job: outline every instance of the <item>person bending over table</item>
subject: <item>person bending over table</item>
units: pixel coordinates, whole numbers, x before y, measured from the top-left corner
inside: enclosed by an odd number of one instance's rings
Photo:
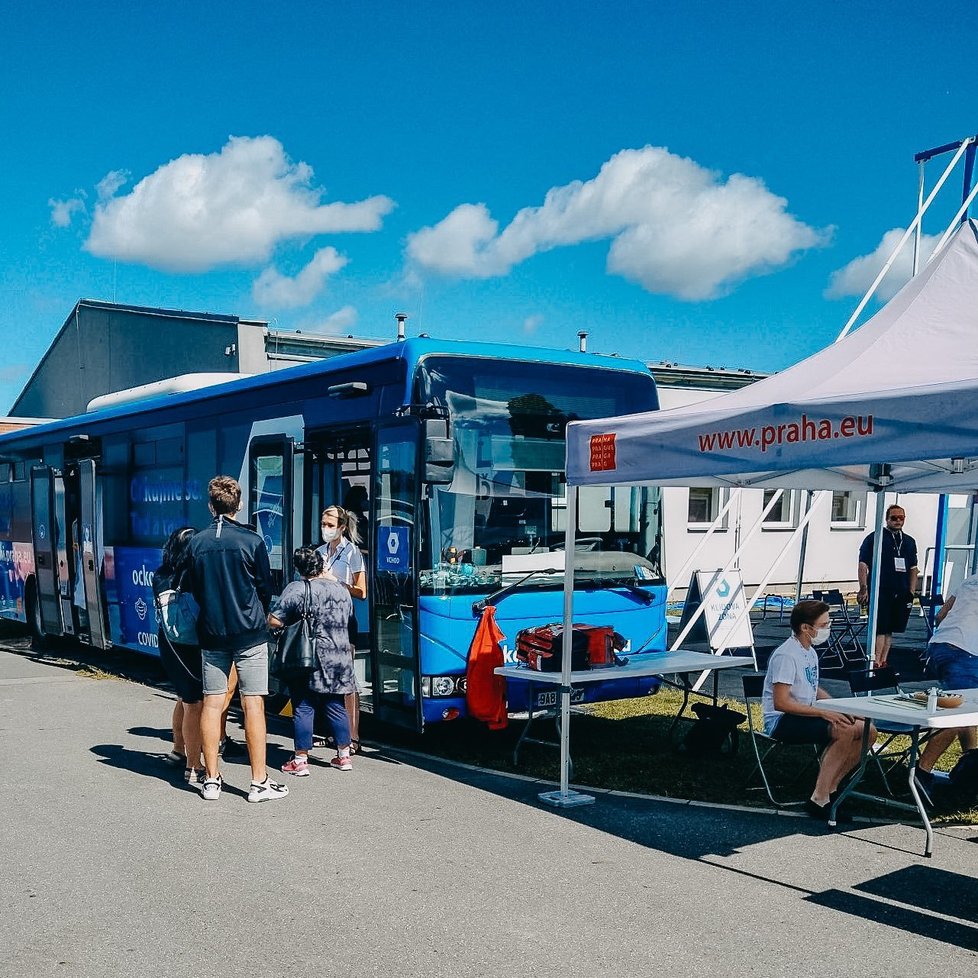
[[[948,596],[936,619],[937,629],[927,645],[927,673],[939,679],[944,689],[978,689],[978,575],[972,575],[962,582],[954,594]],[[978,747],[978,729],[973,727],[934,730],[928,740],[919,760],[916,776],[919,784],[929,793],[933,785],[933,766],[957,735],[963,751]]]
[[[822,601],[804,600],[798,602],[791,612],[790,623],[793,634],[771,654],[765,678],[762,698],[765,732],[776,740],[792,744],[816,744],[821,750],[818,775],[812,797],[805,803],[806,812],[814,818],[827,821],[834,796],[843,777],[858,765],[865,721],[843,714],[818,710],[811,705],[817,700],[831,698],[819,685],[819,663],[813,647],[827,641],[830,629],[829,605]],[[876,737],[871,727],[869,736]]]

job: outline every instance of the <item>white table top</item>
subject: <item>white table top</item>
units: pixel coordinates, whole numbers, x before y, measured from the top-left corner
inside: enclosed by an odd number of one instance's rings
[[[572,672],[570,678],[571,684],[590,683],[607,680],[653,676],[668,674],[717,670],[754,665],[751,657],[722,656],[690,651],[677,651],[653,655],[643,654],[624,665]],[[494,668],[495,674],[511,679],[524,680],[542,684],[560,685],[562,681],[561,672],[542,672],[529,669],[524,666],[505,666]]]
[[[964,695],[964,702],[960,707],[945,709],[939,708],[935,714],[927,714],[926,705],[896,699],[894,694],[876,694],[868,696],[822,699],[813,704],[816,709],[877,720],[885,720],[922,728],[933,729],[978,726],[978,689],[953,691]]]

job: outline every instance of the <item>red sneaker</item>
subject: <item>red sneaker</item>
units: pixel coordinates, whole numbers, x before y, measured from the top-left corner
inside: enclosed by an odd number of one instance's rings
[[[337,755],[330,760],[330,766],[338,770],[347,772],[354,770],[350,756],[345,756],[345,757]]]

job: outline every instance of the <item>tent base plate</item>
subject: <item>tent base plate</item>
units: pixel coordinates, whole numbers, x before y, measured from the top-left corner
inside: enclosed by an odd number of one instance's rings
[[[538,796],[539,800],[554,807],[565,808],[584,806],[595,802],[594,796],[571,790],[565,792],[559,791],[542,792]]]

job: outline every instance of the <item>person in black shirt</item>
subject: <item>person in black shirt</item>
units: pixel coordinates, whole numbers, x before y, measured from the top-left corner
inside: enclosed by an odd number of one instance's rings
[[[873,666],[880,668],[886,665],[894,633],[904,633],[907,624],[916,589],[918,574],[916,541],[904,532],[905,512],[898,504],[887,507],[885,516],[886,522],[882,534],[877,629]],[[865,537],[860,547],[858,569],[859,590],[856,597],[860,605],[867,605],[869,601],[870,576],[875,545],[875,532]]]

